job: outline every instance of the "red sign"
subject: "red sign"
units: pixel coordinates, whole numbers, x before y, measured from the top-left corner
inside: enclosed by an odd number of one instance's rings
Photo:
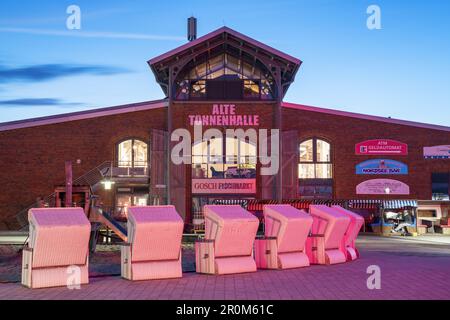
[[[192,193],[195,194],[252,194],[256,193],[256,179],[192,179]]]
[[[356,155],[408,155],[408,148],[407,144],[393,140],[385,139],[377,139],[375,140],[370,140],[358,143],[355,147],[355,151]]]

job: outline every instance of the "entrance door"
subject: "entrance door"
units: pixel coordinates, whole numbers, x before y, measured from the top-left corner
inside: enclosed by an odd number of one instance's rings
[[[219,195],[207,195],[203,196],[194,196],[192,199],[192,218],[193,230],[195,233],[204,231],[204,224],[203,205],[213,205],[218,204],[222,205],[241,204],[246,202],[249,200],[254,199],[254,197],[247,197],[239,195],[231,195],[227,196]]]
[[[148,205],[149,195],[145,188],[118,188],[116,194],[115,208],[114,213],[114,217],[119,220],[126,220],[128,215],[128,208],[131,206],[144,206]]]

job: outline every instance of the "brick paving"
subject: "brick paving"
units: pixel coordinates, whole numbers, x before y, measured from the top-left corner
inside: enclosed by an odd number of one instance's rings
[[[307,268],[279,271],[260,270],[256,273],[222,276],[200,275],[192,272],[184,273],[182,279],[132,282],[122,279],[118,276],[92,277],[89,285],[82,286],[80,290],[70,290],[65,287],[33,290],[22,287],[19,283],[0,283],[0,299],[86,299],[90,300],[103,299],[177,299],[184,300],[223,299],[232,300],[265,299],[273,300],[288,299],[450,299],[450,246],[372,237],[360,237],[359,244],[362,258],[354,262],[331,266],[312,266]],[[366,269],[371,265],[378,265],[381,269],[381,290],[369,290],[366,285],[367,277]]]

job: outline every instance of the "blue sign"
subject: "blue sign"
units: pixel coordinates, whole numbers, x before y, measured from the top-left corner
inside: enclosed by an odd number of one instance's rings
[[[408,174],[408,166],[405,164],[398,161],[391,160],[387,159],[376,159],[372,160],[369,160],[356,165],[356,174],[375,175],[404,175]]]

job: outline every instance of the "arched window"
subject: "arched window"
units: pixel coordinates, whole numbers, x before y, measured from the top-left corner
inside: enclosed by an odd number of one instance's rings
[[[256,163],[257,155],[256,146],[249,142],[236,138],[226,137],[226,139],[220,138],[213,138],[208,141],[202,141],[192,146],[192,174],[193,178],[256,178]]]
[[[265,66],[256,59],[246,58],[243,54],[238,57],[227,53],[223,53],[218,55],[212,56],[207,55],[197,58],[186,65],[175,81],[175,99],[180,100],[238,100],[242,99],[251,100],[272,100],[276,98],[276,91],[275,80]]]
[[[323,198],[332,198],[333,174],[332,159],[331,152],[332,152],[330,143],[318,138],[311,138],[300,143],[299,149],[300,153],[298,174],[299,176],[300,194],[302,197]]]
[[[136,139],[129,139],[122,142],[118,144],[117,149],[117,163],[118,167],[133,168],[144,168],[148,167],[148,144],[140,140]]]
[[[302,142],[300,145],[300,152],[299,175],[299,179],[332,179],[332,173],[331,148],[329,143],[320,139],[314,138]]]

